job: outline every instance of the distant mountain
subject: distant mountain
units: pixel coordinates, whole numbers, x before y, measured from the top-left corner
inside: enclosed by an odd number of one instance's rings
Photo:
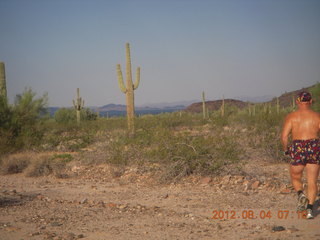
[[[188,101],[180,101],[174,102],[168,103],[170,102],[153,103],[144,104],[139,106],[139,107],[146,108],[144,107],[155,108],[163,108],[178,107],[176,106],[182,107],[180,106],[186,107],[192,104],[193,103],[198,102],[198,100],[192,100]]]
[[[160,106],[155,108],[156,104],[151,105],[153,106],[139,106],[135,107],[135,112],[137,115],[152,114],[156,114],[169,112],[173,112],[183,110],[187,107],[185,105],[165,104],[166,105],[162,107],[161,108],[162,104],[156,106]],[[111,103],[113,104],[109,104],[99,107],[96,106],[88,107],[92,110],[99,113],[100,116],[122,116],[126,115],[126,105],[119,104],[115,104]],[[49,107],[48,110],[51,116],[54,116],[55,112],[59,110],[61,108],[57,107]],[[73,108],[71,107],[66,107],[69,108]]]
[[[168,103],[168,102],[159,103],[145,104],[140,106],[136,106],[135,111],[137,115],[152,114],[156,114],[168,112],[172,112],[184,110],[190,112],[202,112],[202,102],[195,100],[189,101],[184,101]],[[225,99],[225,103],[229,105],[235,106],[239,108],[243,108],[247,106],[248,102],[255,103],[267,103],[276,104],[277,97],[268,96],[254,97],[246,97],[242,96],[235,99]],[[100,107],[87,107],[96,112],[99,112],[100,116],[122,116],[126,115],[126,105],[116,104],[111,103]],[[316,85],[290,92],[287,92],[278,97],[279,101],[281,107],[287,107],[292,105],[293,98],[301,91],[308,90]],[[217,100],[215,101],[206,101],[206,106],[210,111],[219,110],[222,104],[222,100]],[[59,110],[59,107],[49,107],[48,110],[52,117],[56,111]]]
[[[139,106],[135,107],[135,112],[137,115],[152,114],[157,114],[161,113],[179,111],[185,109],[185,105],[173,105],[167,104],[170,106],[157,107],[153,107],[156,105],[150,106]],[[124,116],[126,113],[126,105],[114,104],[109,104],[101,107],[97,107],[93,109],[97,112],[99,112],[100,116]],[[161,106],[160,104],[156,106]]]
[[[95,110],[100,112],[113,111],[126,111],[126,105],[116,104],[110,104],[106,105],[103,105],[105,106],[95,108]]]

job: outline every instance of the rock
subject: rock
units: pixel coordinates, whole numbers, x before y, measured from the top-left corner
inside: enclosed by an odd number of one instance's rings
[[[66,233],[62,235],[62,239],[65,240],[71,240],[75,239],[76,235],[73,233]]]
[[[53,222],[52,221],[51,226],[57,227],[62,225],[62,223],[57,222]]]
[[[6,227],[5,230],[9,232],[14,232],[20,230],[20,228],[14,227]]]
[[[212,178],[210,177],[205,177],[201,179],[201,184],[209,184],[212,180]]]
[[[113,208],[117,207],[117,204],[113,203],[108,203],[107,206],[111,208]]]
[[[84,204],[88,202],[88,200],[89,199],[85,198],[81,200],[80,203],[80,204]]]
[[[227,175],[223,177],[221,181],[221,185],[222,183],[224,185],[229,183],[231,178],[231,175]]]
[[[127,205],[119,205],[118,207],[119,209],[123,209],[127,208]]]
[[[288,228],[287,232],[289,233],[293,233],[299,231],[298,229],[293,226],[290,228]]]
[[[252,189],[258,189],[258,188],[260,185],[260,181],[256,180],[258,181],[253,182],[251,186]]]
[[[272,228],[272,232],[284,231],[286,229],[282,226],[275,226]]]
[[[287,188],[285,188],[281,190],[280,193],[283,194],[287,194],[291,193],[291,190]]]

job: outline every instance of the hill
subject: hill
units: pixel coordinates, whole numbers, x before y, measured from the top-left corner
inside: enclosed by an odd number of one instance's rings
[[[215,111],[220,109],[222,104],[222,100],[217,100],[215,101],[206,101],[206,105],[207,109],[211,111]],[[227,104],[230,106],[235,106],[239,108],[243,108],[247,106],[247,103],[239,100],[231,99],[225,99],[225,104]],[[185,111],[189,112],[198,113],[202,112],[202,102],[198,102],[192,104],[185,109]]]
[[[315,86],[316,85],[312,85],[312,86],[289,92],[287,92],[278,97],[279,99],[280,108],[281,107],[287,107],[292,106],[292,103],[298,93],[302,91],[311,91],[309,90]],[[270,102],[269,100],[270,103],[275,104],[276,104],[277,98],[273,98]]]
[[[292,106],[292,103],[298,93],[302,91],[308,91],[313,87],[316,85],[312,85],[312,86],[289,92],[287,92],[278,97],[279,101],[280,107],[287,107]],[[249,102],[241,101],[242,100],[229,99],[225,99],[225,104],[228,104],[229,106],[233,106],[237,107],[241,109],[247,106]],[[206,101],[206,107],[211,111],[215,111],[220,109],[222,104],[222,100],[216,100],[212,101]],[[202,112],[202,102],[197,102],[192,104],[185,109],[185,111],[189,112],[198,113]],[[276,104],[277,100],[277,96],[270,101],[264,102],[265,103],[271,103],[272,105]]]

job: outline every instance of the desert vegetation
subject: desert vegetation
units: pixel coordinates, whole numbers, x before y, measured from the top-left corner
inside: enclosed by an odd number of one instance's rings
[[[47,94],[37,98],[35,93],[28,87],[23,93],[16,96],[14,104],[10,105],[7,100],[6,89],[6,82],[3,62],[0,66],[1,85],[0,86],[0,173],[5,174],[24,173],[28,176],[38,176],[52,174],[62,177],[70,162],[77,161],[83,164],[110,164],[116,166],[120,169],[129,166],[135,166],[144,171],[160,170],[160,180],[175,180],[191,174],[204,175],[216,175],[241,171],[241,167],[248,155],[255,151],[265,154],[275,161],[283,161],[279,137],[284,116],[295,108],[291,94],[284,94],[289,101],[277,98],[268,103],[255,104],[249,103],[240,107],[230,104],[235,101],[222,100],[219,107],[211,108],[206,104],[204,91],[202,95],[202,113],[193,113],[187,111],[153,115],[134,116],[134,110],[133,91],[138,87],[140,78],[140,68],[137,69],[136,82],[132,84],[130,51],[128,43],[126,47],[127,71],[127,86],[124,85],[120,65],[117,66],[118,77],[120,88],[127,96],[127,118],[120,117],[102,118],[96,113],[87,108],[83,108],[84,103],[77,88],[77,99],[73,101],[75,109],[69,108],[61,108],[52,117],[47,112],[48,99]],[[310,88],[315,100],[313,107],[317,112],[320,108],[319,96],[320,90],[320,83]]]
[[[282,161],[281,149],[279,138],[282,123],[285,115],[292,110],[292,107],[281,108],[276,104],[252,104],[242,109],[225,104],[223,116],[221,110],[211,111],[208,117],[204,119],[202,113],[179,112],[154,115],[145,115],[135,118],[135,136],[128,137],[126,117],[99,118],[95,113],[88,109],[81,109],[81,122],[75,125],[76,115],[75,110],[62,108],[52,117],[46,114],[47,96],[36,98],[36,94],[30,89],[26,89],[21,95],[17,95],[15,102],[12,106],[1,101],[0,116],[1,123],[0,132],[1,174],[10,174],[22,172],[29,176],[36,176],[52,174],[63,176],[68,164],[73,161],[79,161],[83,164],[110,164],[122,168],[129,166],[136,166],[146,171],[160,170],[162,181],[177,179],[191,174],[208,175],[217,175],[229,172],[241,171],[241,167],[250,151],[259,151],[271,157],[276,161]],[[316,97],[320,88],[317,84],[311,90]],[[87,157],[86,152],[94,151],[97,157]],[[317,99],[314,108],[318,110],[319,106]]]

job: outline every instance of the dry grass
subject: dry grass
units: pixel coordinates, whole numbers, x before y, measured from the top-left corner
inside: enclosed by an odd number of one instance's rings
[[[2,157],[1,161],[0,170],[1,174],[5,175],[8,174],[14,174],[23,172],[28,166],[30,163],[30,162],[35,154],[34,153],[26,152],[24,153],[19,153],[13,154],[6,156]]]
[[[9,174],[24,173],[26,176],[33,177],[43,176],[53,174],[58,177],[64,177],[66,168],[66,163],[72,159],[72,156],[68,154],[59,154],[50,152],[42,153],[38,153],[24,152],[10,155],[2,158],[0,166],[0,170],[1,174]]]

